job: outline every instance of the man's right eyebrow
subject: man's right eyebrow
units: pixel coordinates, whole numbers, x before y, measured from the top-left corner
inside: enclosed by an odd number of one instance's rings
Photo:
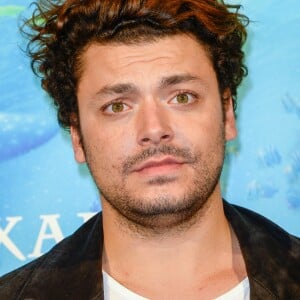
[[[130,83],[119,83],[121,84],[107,85],[105,86],[100,89],[96,94],[98,96],[112,95],[121,94],[137,93],[138,92],[138,88],[132,84]]]

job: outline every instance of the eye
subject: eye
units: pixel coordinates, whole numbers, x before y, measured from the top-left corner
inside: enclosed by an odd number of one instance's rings
[[[193,94],[185,92],[180,92],[182,93],[178,93],[175,97],[171,99],[169,103],[176,104],[188,104],[194,102],[196,97]]]
[[[130,107],[124,103],[120,101],[116,101],[118,102],[113,102],[108,104],[104,106],[103,111],[104,112],[108,114],[116,114],[121,113],[130,109]]]

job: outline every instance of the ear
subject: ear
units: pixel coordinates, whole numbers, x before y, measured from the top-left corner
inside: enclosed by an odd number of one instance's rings
[[[231,93],[229,89],[226,89],[223,94],[223,111],[224,117],[225,133],[225,137],[226,141],[233,140],[237,135],[236,123],[234,111],[233,106],[233,101]]]
[[[78,163],[82,163],[86,162],[85,155],[85,153],[83,149],[81,138],[81,136],[78,128],[72,125],[71,124],[70,131],[72,144],[73,148],[74,156],[76,160]]]

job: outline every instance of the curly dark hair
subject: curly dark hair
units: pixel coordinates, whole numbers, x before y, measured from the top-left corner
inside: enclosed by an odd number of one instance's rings
[[[242,47],[246,39],[247,34],[245,28],[249,21],[247,17],[239,13],[240,5],[229,5],[220,0],[100,0],[70,0],[60,1],[41,0],[34,3],[36,7],[31,18],[25,21],[23,29],[29,40],[27,47],[27,53],[32,59],[31,64],[33,71],[41,77],[42,86],[54,100],[54,104],[58,107],[58,120],[61,126],[67,128],[78,125],[77,86],[81,76],[82,64],[80,59],[87,46],[93,43],[108,43],[113,42],[129,44],[156,40],[162,37],[183,33],[193,35],[206,49],[213,64],[218,81],[221,94],[229,87],[233,98],[235,109],[236,105],[237,88],[247,73],[247,69],[243,62],[244,54]]]

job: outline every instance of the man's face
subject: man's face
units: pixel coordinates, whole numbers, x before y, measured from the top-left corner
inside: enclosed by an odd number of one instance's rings
[[[192,38],[186,35],[178,35],[160,39],[155,42],[132,45],[119,44],[91,45],[82,56],[83,72],[78,85],[78,103],[82,142],[77,128],[71,128],[72,141],[77,162],[87,162],[93,177],[102,195],[103,207],[108,206],[132,222],[145,227],[171,227],[185,222],[201,209],[209,198],[219,196],[219,178],[223,162],[225,140],[234,138],[236,134],[234,116],[230,100],[223,110],[215,72],[204,48]]]

